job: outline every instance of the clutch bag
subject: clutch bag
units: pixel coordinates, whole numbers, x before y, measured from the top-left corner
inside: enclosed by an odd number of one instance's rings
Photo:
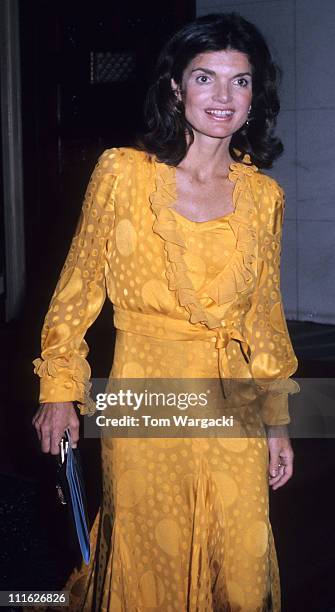
[[[87,505],[84,480],[79,448],[72,449],[70,431],[66,429],[60,444],[60,454],[58,459],[57,480],[56,488],[59,500],[64,505],[68,505],[79,544],[83,559],[87,565],[90,559],[89,522],[88,518]]]

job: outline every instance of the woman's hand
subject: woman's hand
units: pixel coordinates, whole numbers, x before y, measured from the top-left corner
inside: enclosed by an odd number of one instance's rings
[[[42,452],[54,455],[58,455],[60,451],[59,445],[60,441],[64,434],[65,429],[69,428],[72,442],[72,447],[76,448],[79,437],[79,420],[74,407],[73,402],[63,402],[61,403],[53,402],[41,404],[39,408],[32,419],[32,423],[36,430],[41,446]]]
[[[269,485],[275,490],[284,485],[291,477],[293,473],[293,463],[294,455],[288,434],[287,426],[267,426],[266,431],[267,429],[268,446],[270,455],[269,462]]]

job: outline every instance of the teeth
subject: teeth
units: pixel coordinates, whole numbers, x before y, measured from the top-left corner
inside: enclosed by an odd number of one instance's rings
[[[214,115],[219,117],[226,116],[232,116],[234,111],[226,110],[207,110],[206,112],[209,114]]]

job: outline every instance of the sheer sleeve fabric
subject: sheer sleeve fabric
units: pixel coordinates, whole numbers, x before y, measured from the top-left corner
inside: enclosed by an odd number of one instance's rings
[[[274,180],[264,176],[265,182],[260,217],[258,270],[256,287],[252,297],[251,309],[248,313],[246,323],[249,344],[251,348],[251,371],[260,392],[262,416],[263,422],[267,425],[281,425],[290,423],[288,405],[288,395],[299,391],[299,385],[289,377],[296,371],[298,364],[290,339],[283,308],[280,286],[280,263],[283,217],[285,205],[285,198],[283,190]]]
[[[86,359],[89,349],[84,337],[87,330],[99,315],[106,297],[106,287],[104,270],[106,253],[106,245],[114,226],[114,204],[118,177],[115,173],[115,159],[118,150],[112,149],[104,152],[100,158],[91,176],[86,192],[80,216],[74,236],[46,315],[41,333],[41,356],[33,361],[34,371],[40,378],[40,403],[51,402],[77,401],[82,414],[93,413],[95,409],[94,403],[89,396],[91,369]]]

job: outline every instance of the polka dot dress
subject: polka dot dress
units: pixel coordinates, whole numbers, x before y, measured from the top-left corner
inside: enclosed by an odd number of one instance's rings
[[[91,563],[73,571],[65,588],[71,592],[71,610],[122,612],[162,611],[195,612],[280,611],[279,573],[268,512],[268,453],[263,424],[288,424],[288,394],[300,390],[291,377],[297,366],[283,312],[279,284],[279,264],[284,194],[275,181],[261,174],[248,160],[230,165],[229,179],[234,182],[234,211],[227,216],[204,222],[193,222],[174,211],[176,197],[175,169],[159,162],[143,152],[132,149],[110,149],[101,156],[88,187],[80,221],[42,328],[42,357],[34,360],[35,371],[41,378],[40,402],[79,401],[83,414],[92,414],[96,408],[91,397],[85,333],[98,315],[107,296],[113,304],[117,340],[110,378],[220,378],[237,411],[244,408],[258,436],[243,435],[235,438],[106,438],[102,439],[103,499],[91,533]],[[236,379],[249,381],[248,394],[240,397]]]

